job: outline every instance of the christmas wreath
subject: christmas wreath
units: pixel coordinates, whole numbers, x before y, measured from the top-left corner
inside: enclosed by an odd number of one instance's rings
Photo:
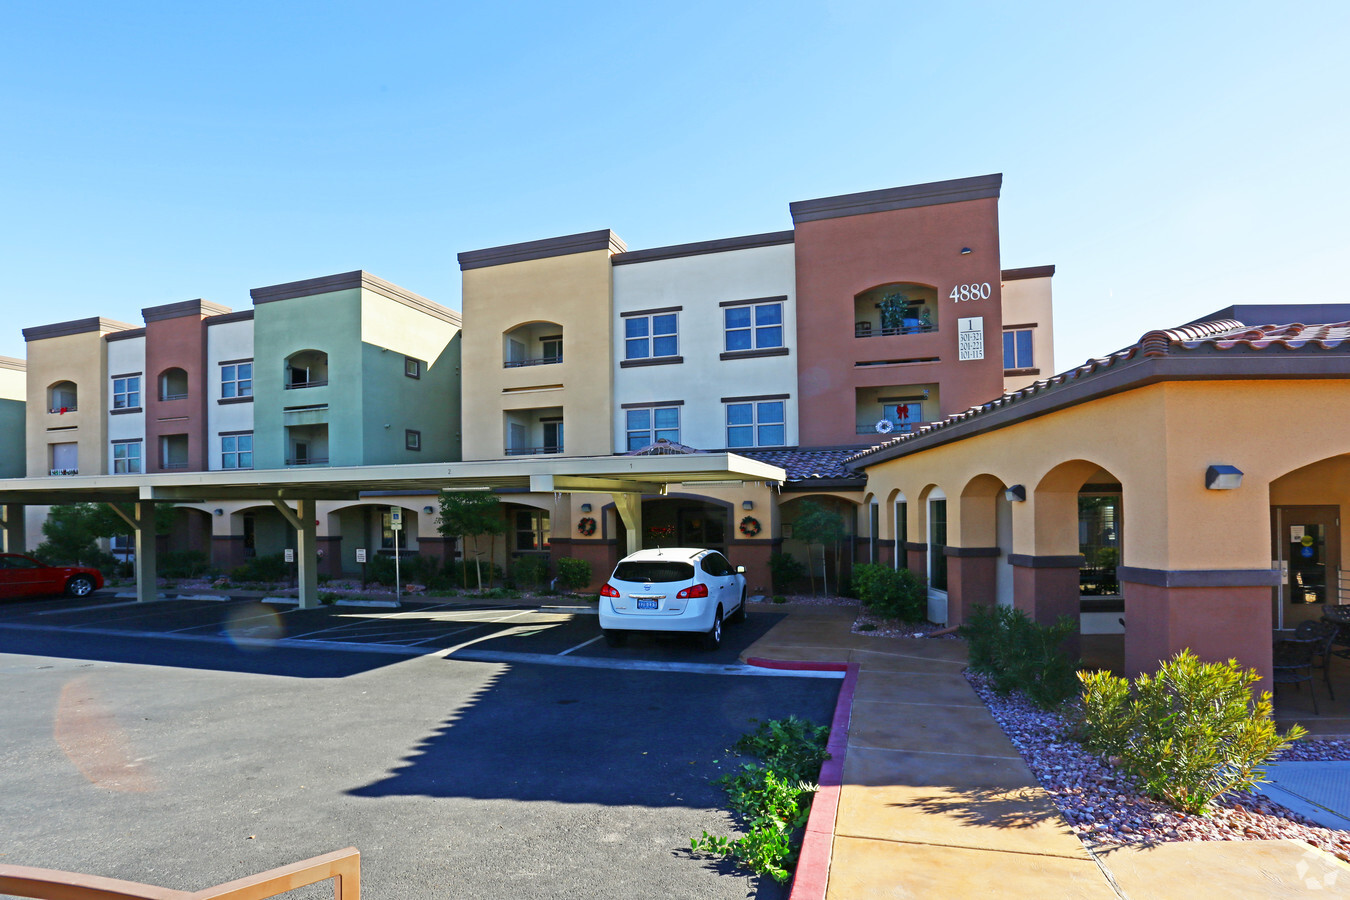
[[[748,537],[753,537],[758,535],[761,531],[761,526],[759,521],[751,516],[746,516],[741,521],[739,525],[739,531],[744,535]]]
[[[596,530],[596,520],[592,517],[583,517],[579,520],[577,529],[580,534],[588,537],[594,534]]]

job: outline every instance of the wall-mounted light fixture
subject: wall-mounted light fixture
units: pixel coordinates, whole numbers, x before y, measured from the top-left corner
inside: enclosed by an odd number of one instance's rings
[[[1005,497],[1008,502],[1021,502],[1026,500],[1026,490],[1024,485],[1020,484],[1016,484],[1010,486],[1005,489]]]
[[[431,514],[433,511],[433,507],[429,505],[423,507],[423,514]]]
[[[1239,488],[1244,473],[1234,466],[1221,464],[1219,465],[1212,465],[1207,468],[1205,476],[1205,487],[1210,490],[1230,490]]]
[[[969,255],[974,251],[969,247],[963,247],[960,251],[960,255]]]
[[[589,503],[583,503],[580,507],[581,512],[588,513],[592,511],[592,505]]]
[[[212,513],[216,516],[223,516],[223,508],[215,508]]]
[[[754,507],[754,502],[750,500],[746,500],[742,502],[742,506],[743,510],[752,510]]]

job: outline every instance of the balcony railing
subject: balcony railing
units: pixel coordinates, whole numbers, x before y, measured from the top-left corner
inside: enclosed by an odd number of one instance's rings
[[[560,444],[555,446],[529,447],[507,447],[504,453],[508,456],[533,455],[544,454],[555,454],[563,452],[563,448]]]
[[[49,413],[58,415],[70,412],[74,412],[78,410],[78,406],[73,404],[68,406],[54,407],[49,408]]]
[[[64,469],[52,468],[49,473],[50,476],[73,476],[79,474],[78,469]]]
[[[306,382],[294,383],[289,383],[284,385],[285,390],[299,389],[312,387],[325,386],[329,383],[325,377],[320,379],[312,379]]]
[[[563,357],[559,355],[536,358],[509,360],[504,362],[504,368],[510,368],[554,364],[558,364],[563,361]]]
[[[910,433],[925,425],[931,423],[916,421],[907,421],[898,423],[892,423],[892,428],[888,431],[878,431],[876,423],[856,426],[856,434],[861,435],[866,434],[870,435],[885,436],[896,434]]]
[[[327,465],[330,460],[326,457],[321,457],[311,456],[303,459],[291,458],[287,458],[285,465],[290,466],[321,465]]]
[[[166,462],[161,465],[161,468],[165,470],[182,470],[187,469],[189,464],[185,461],[181,462]]]
[[[881,336],[891,336],[935,332],[939,329],[936,324],[921,324],[905,325],[897,327],[874,327],[870,322],[856,322],[855,327],[855,337],[859,338]]]
[[[176,392],[174,393],[167,393],[161,394],[160,399],[162,401],[170,401],[188,399],[188,392]]]

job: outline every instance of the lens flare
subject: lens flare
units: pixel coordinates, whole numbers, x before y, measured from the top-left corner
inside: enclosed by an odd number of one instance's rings
[[[279,615],[272,607],[259,603],[250,603],[231,610],[224,625],[224,633],[238,649],[248,652],[260,652],[271,648],[276,641],[284,636],[284,626]]]

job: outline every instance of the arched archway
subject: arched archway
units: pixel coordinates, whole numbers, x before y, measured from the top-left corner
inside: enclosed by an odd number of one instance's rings
[[[1350,510],[1350,453],[1326,458],[1289,470],[1270,482],[1270,494],[1272,546],[1271,557],[1279,571],[1279,584],[1274,593],[1273,618],[1276,629],[1292,629],[1302,621],[1320,619],[1325,608],[1350,602],[1350,576],[1344,571],[1345,561],[1350,558],[1350,529],[1341,526]]]
[[[837,592],[851,572],[851,547],[855,539],[860,505],[850,499],[830,494],[808,494],[794,497],[781,503],[779,512],[783,539],[782,552],[796,559],[806,570],[808,582],[813,589]]]

